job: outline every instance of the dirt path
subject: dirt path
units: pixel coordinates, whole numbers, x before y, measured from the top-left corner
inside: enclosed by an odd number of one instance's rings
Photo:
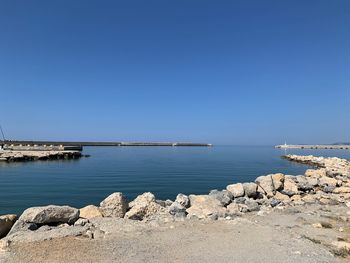
[[[262,216],[256,214],[246,217],[233,220],[204,222],[191,220],[186,222],[164,223],[160,225],[145,224],[127,225],[123,222],[105,218],[97,222],[104,234],[93,239],[85,237],[69,237],[44,241],[12,244],[7,252],[2,254],[3,258],[2,262],[10,263],[27,262],[152,262],[276,262],[347,262],[342,259],[334,257],[326,246],[305,236],[307,234],[312,235],[328,236],[333,240],[337,235],[336,229],[315,229],[311,224],[319,219],[318,207],[313,215],[312,209],[307,213],[296,211],[278,211]]]

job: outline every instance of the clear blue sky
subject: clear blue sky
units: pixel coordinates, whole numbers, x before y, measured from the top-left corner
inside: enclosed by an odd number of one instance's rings
[[[0,121],[10,139],[159,141],[189,141],[222,144],[274,144],[287,142],[294,143],[328,143],[350,140],[350,1],[346,0],[234,1],[179,0],[139,1],[97,1],[82,0],[33,1],[0,0]]]

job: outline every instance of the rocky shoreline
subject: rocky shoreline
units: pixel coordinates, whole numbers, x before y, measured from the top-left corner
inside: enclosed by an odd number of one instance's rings
[[[350,256],[350,161],[343,159],[308,156],[288,155],[282,157],[288,160],[313,166],[316,169],[308,169],[305,174],[296,176],[279,173],[260,176],[253,182],[229,184],[224,190],[213,190],[207,195],[189,195],[179,194],[174,201],[168,200],[157,200],[152,193],[144,193],[130,203],[121,192],[114,192],[101,202],[99,206],[89,205],[80,209],[67,206],[57,206],[53,205],[27,208],[17,220],[16,215],[4,215],[0,217],[0,250],[11,251],[12,244],[24,242],[33,242],[73,236],[94,239],[104,238],[108,234],[104,224],[109,224],[111,219],[127,228],[135,224],[155,225],[182,222],[206,222],[214,220],[229,222],[252,216],[263,217],[271,213],[278,217],[278,212],[291,218],[290,213],[294,213],[307,216],[314,210],[313,214],[316,219],[323,215],[333,219],[332,223],[321,220],[308,224],[314,229],[332,229],[337,225],[336,233],[340,233],[333,239],[326,241],[309,237],[308,241],[323,245],[329,249],[334,256],[346,257]],[[303,227],[307,223],[301,222],[298,227]]]
[[[23,162],[27,161],[48,160],[63,160],[78,159],[84,156],[81,152],[77,151],[67,151],[63,150],[61,151],[54,151],[50,150],[46,151],[33,151],[7,150],[3,150],[1,151],[0,152],[0,162]]]

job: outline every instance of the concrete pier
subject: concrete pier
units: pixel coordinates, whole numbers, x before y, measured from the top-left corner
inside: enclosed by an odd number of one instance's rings
[[[284,145],[279,145],[275,146],[275,148],[290,149],[348,149],[346,150],[350,149],[350,145],[305,145],[307,144],[294,145],[282,144]]]
[[[49,144],[51,145],[45,144],[4,144],[2,148],[4,149],[2,150],[15,151],[82,151],[83,147],[79,145],[55,145]]]
[[[69,147],[76,146],[74,147],[93,146],[164,146],[179,147],[183,146],[198,147],[209,147],[213,144],[201,143],[189,143],[167,142],[94,142],[74,141],[76,142],[68,141],[6,141],[4,142],[0,141],[0,145],[2,142],[7,147],[22,146],[20,147],[28,146],[32,146],[36,145],[37,146],[48,147],[61,146],[66,147],[66,151]]]

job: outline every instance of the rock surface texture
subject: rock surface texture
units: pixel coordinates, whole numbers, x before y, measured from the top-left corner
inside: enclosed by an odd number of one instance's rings
[[[103,216],[108,217],[116,217],[123,218],[128,208],[128,205],[126,197],[121,193],[120,192],[116,192],[110,195],[100,203],[100,209],[102,213]]]
[[[130,210],[125,214],[125,218],[137,220],[143,220],[143,219],[151,216],[157,214],[157,212],[164,211],[164,207],[163,207],[156,202],[155,197],[152,193],[148,192],[137,197],[136,199],[129,203]]]
[[[230,192],[231,192],[234,198],[236,198],[244,196],[244,191],[243,184],[241,183],[235,183],[237,184],[232,184],[227,186],[226,189]]]
[[[93,205],[89,205],[80,209],[80,217],[83,218],[89,219],[97,217],[102,217],[103,215],[100,208]]]
[[[39,207],[34,207],[26,209],[22,214],[14,225],[9,233],[9,235],[13,234],[19,231],[35,230],[39,228],[40,226],[45,225],[49,225],[66,224],[70,225],[74,223],[79,217],[79,210],[68,206],[62,206],[51,205],[47,206]]]
[[[7,235],[7,234],[11,229],[15,222],[17,218],[18,217],[14,214],[8,214],[10,215],[6,215],[0,216],[0,238],[1,238]]]
[[[191,195],[189,196],[191,205],[186,211],[188,213],[188,217],[191,218],[195,218],[202,219],[207,218],[216,219],[219,217],[225,217],[226,213],[226,209],[219,200],[214,197],[215,196],[205,195]]]

